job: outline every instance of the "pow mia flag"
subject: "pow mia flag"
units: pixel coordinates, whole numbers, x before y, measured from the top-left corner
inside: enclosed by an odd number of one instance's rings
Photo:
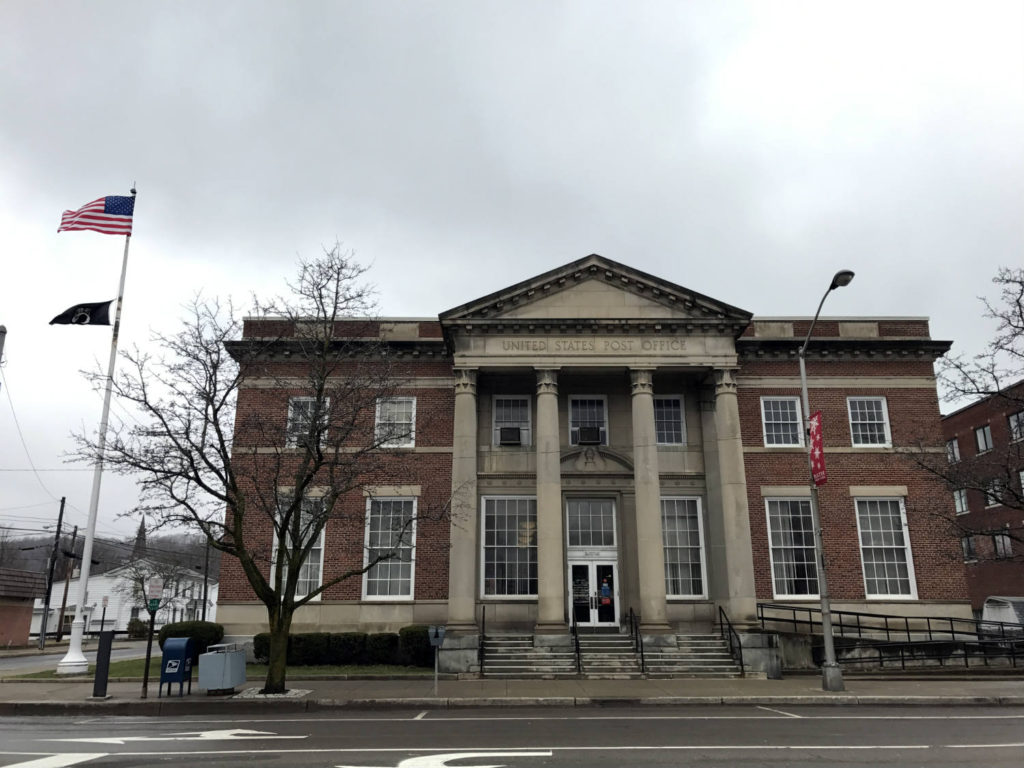
[[[110,325],[109,311],[112,300],[104,302],[96,303],[86,303],[75,305],[53,318],[49,324],[103,325]]]

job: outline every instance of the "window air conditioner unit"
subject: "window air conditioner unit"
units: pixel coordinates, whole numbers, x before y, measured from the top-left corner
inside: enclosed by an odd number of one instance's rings
[[[578,430],[578,439],[577,441],[579,445],[601,445],[601,428],[597,427],[580,427]]]
[[[506,446],[518,446],[522,444],[521,437],[521,431],[520,427],[499,427],[499,445]]]

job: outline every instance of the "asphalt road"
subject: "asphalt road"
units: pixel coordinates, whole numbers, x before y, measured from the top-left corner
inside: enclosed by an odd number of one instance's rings
[[[66,647],[62,653],[48,654],[36,654],[24,656],[10,656],[0,657],[0,676],[16,674],[22,674],[50,669],[54,669],[66,653]],[[111,651],[111,660],[119,660],[145,657],[145,642],[139,642],[128,648],[118,648]],[[86,648],[83,652],[90,664],[95,663],[96,648]],[[154,639],[154,654],[159,656],[160,650]]]
[[[900,766],[1018,768],[1024,764],[1024,708],[1010,708],[748,707],[719,706],[674,708],[488,709],[330,713],[275,717],[187,718],[7,718],[0,720],[0,767],[37,768],[168,765],[173,766],[334,766],[432,768],[445,765],[479,768],[483,766],[603,768],[614,766]]]

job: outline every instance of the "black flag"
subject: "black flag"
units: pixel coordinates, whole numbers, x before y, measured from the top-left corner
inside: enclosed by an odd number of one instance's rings
[[[96,303],[84,303],[73,306],[52,319],[49,324],[110,325],[109,313],[111,301]]]

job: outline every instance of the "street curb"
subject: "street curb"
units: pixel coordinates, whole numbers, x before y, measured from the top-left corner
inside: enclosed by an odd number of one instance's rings
[[[783,696],[722,696],[618,698],[608,697],[572,697],[378,698],[354,699],[277,699],[271,700],[198,698],[185,700],[175,697],[153,699],[49,702],[22,701],[0,702],[0,716],[43,716],[87,714],[94,715],[171,716],[220,714],[254,714],[311,712],[344,709],[436,709],[552,707],[759,706],[790,706],[794,705],[936,707],[989,706],[1024,706],[1024,696],[899,696],[838,694],[833,695]]]

